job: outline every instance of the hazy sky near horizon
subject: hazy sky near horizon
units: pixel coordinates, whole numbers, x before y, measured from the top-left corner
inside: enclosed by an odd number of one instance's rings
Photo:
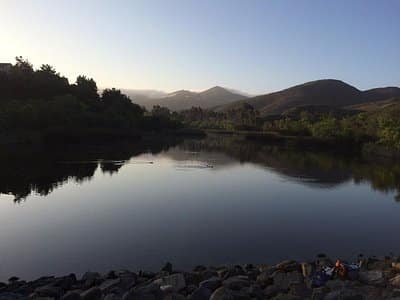
[[[260,0],[144,0],[140,1],[60,0],[0,0],[0,62],[13,62],[16,55],[27,58],[37,67],[43,63],[49,63],[73,82],[78,74],[84,74],[94,78],[100,87],[111,87],[141,89],[155,89],[169,91],[181,89],[201,90],[217,85],[238,89],[255,94],[274,91],[307,81],[324,78],[334,78],[343,80],[361,89],[383,86],[400,86],[400,0],[337,0],[333,1],[315,0],[279,0],[274,1]]]

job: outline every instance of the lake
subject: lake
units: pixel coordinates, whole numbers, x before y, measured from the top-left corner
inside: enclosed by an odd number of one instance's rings
[[[287,258],[302,260],[313,259],[318,253],[325,253],[334,258],[355,259],[358,254],[375,255],[399,254],[400,241],[397,237],[400,226],[400,166],[392,162],[381,162],[338,153],[314,152],[246,141],[242,137],[212,135],[205,139],[180,139],[83,147],[23,147],[17,151],[0,150],[0,281],[14,275],[30,280],[45,275],[80,274],[88,270],[104,272],[114,269],[157,270],[168,260],[177,268],[188,269],[200,264],[211,265],[249,263],[273,263]]]

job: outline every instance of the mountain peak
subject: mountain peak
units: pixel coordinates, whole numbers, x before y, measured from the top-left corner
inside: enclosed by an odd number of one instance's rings
[[[340,80],[334,79],[321,79],[300,84],[277,92],[246,99],[245,101],[251,105],[256,109],[259,110],[262,116],[274,115],[278,115],[288,110],[289,109],[301,106],[319,106],[342,107],[365,102],[365,98],[362,91]],[[235,103],[234,103],[222,108],[222,110],[231,108],[235,106]]]

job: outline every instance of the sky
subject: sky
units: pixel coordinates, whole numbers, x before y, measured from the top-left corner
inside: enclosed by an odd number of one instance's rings
[[[400,86],[400,0],[337,0],[333,1],[317,0],[259,0],[115,0],[111,1],[93,0],[0,0],[0,62],[14,62],[14,56],[23,56],[37,67],[44,63],[52,65],[73,83],[80,73],[94,78],[100,87],[109,87],[171,91],[182,89],[203,90],[216,85],[237,89],[254,94],[267,93],[305,82],[325,78],[341,79],[363,90],[380,86]]]

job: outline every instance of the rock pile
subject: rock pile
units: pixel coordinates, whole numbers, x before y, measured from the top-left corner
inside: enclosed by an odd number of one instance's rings
[[[125,270],[114,271],[104,274],[93,272],[87,272],[79,279],[73,274],[60,277],[44,277],[28,282],[15,277],[10,278],[8,283],[0,283],[0,300],[20,300],[27,299],[50,300],[179,300],[189,299],[196,300],[210,300],[283,299],[383,299],[400,300],[400,262],[394,258],[371,258],[362,260],[356,276],[350,279],[338,276],[334,274],[317,286],[313,281],[314,275],[317,271],[327,267],[334,267],[333,263],[329,258],[321,257],[310,263],[301,263],[294,261],[285,261],[273,266],[248,264],[244,265],[213,267],[198,266],[189,272],[174,270],[171,264],[167,264],[158,272],[133,272]]]

